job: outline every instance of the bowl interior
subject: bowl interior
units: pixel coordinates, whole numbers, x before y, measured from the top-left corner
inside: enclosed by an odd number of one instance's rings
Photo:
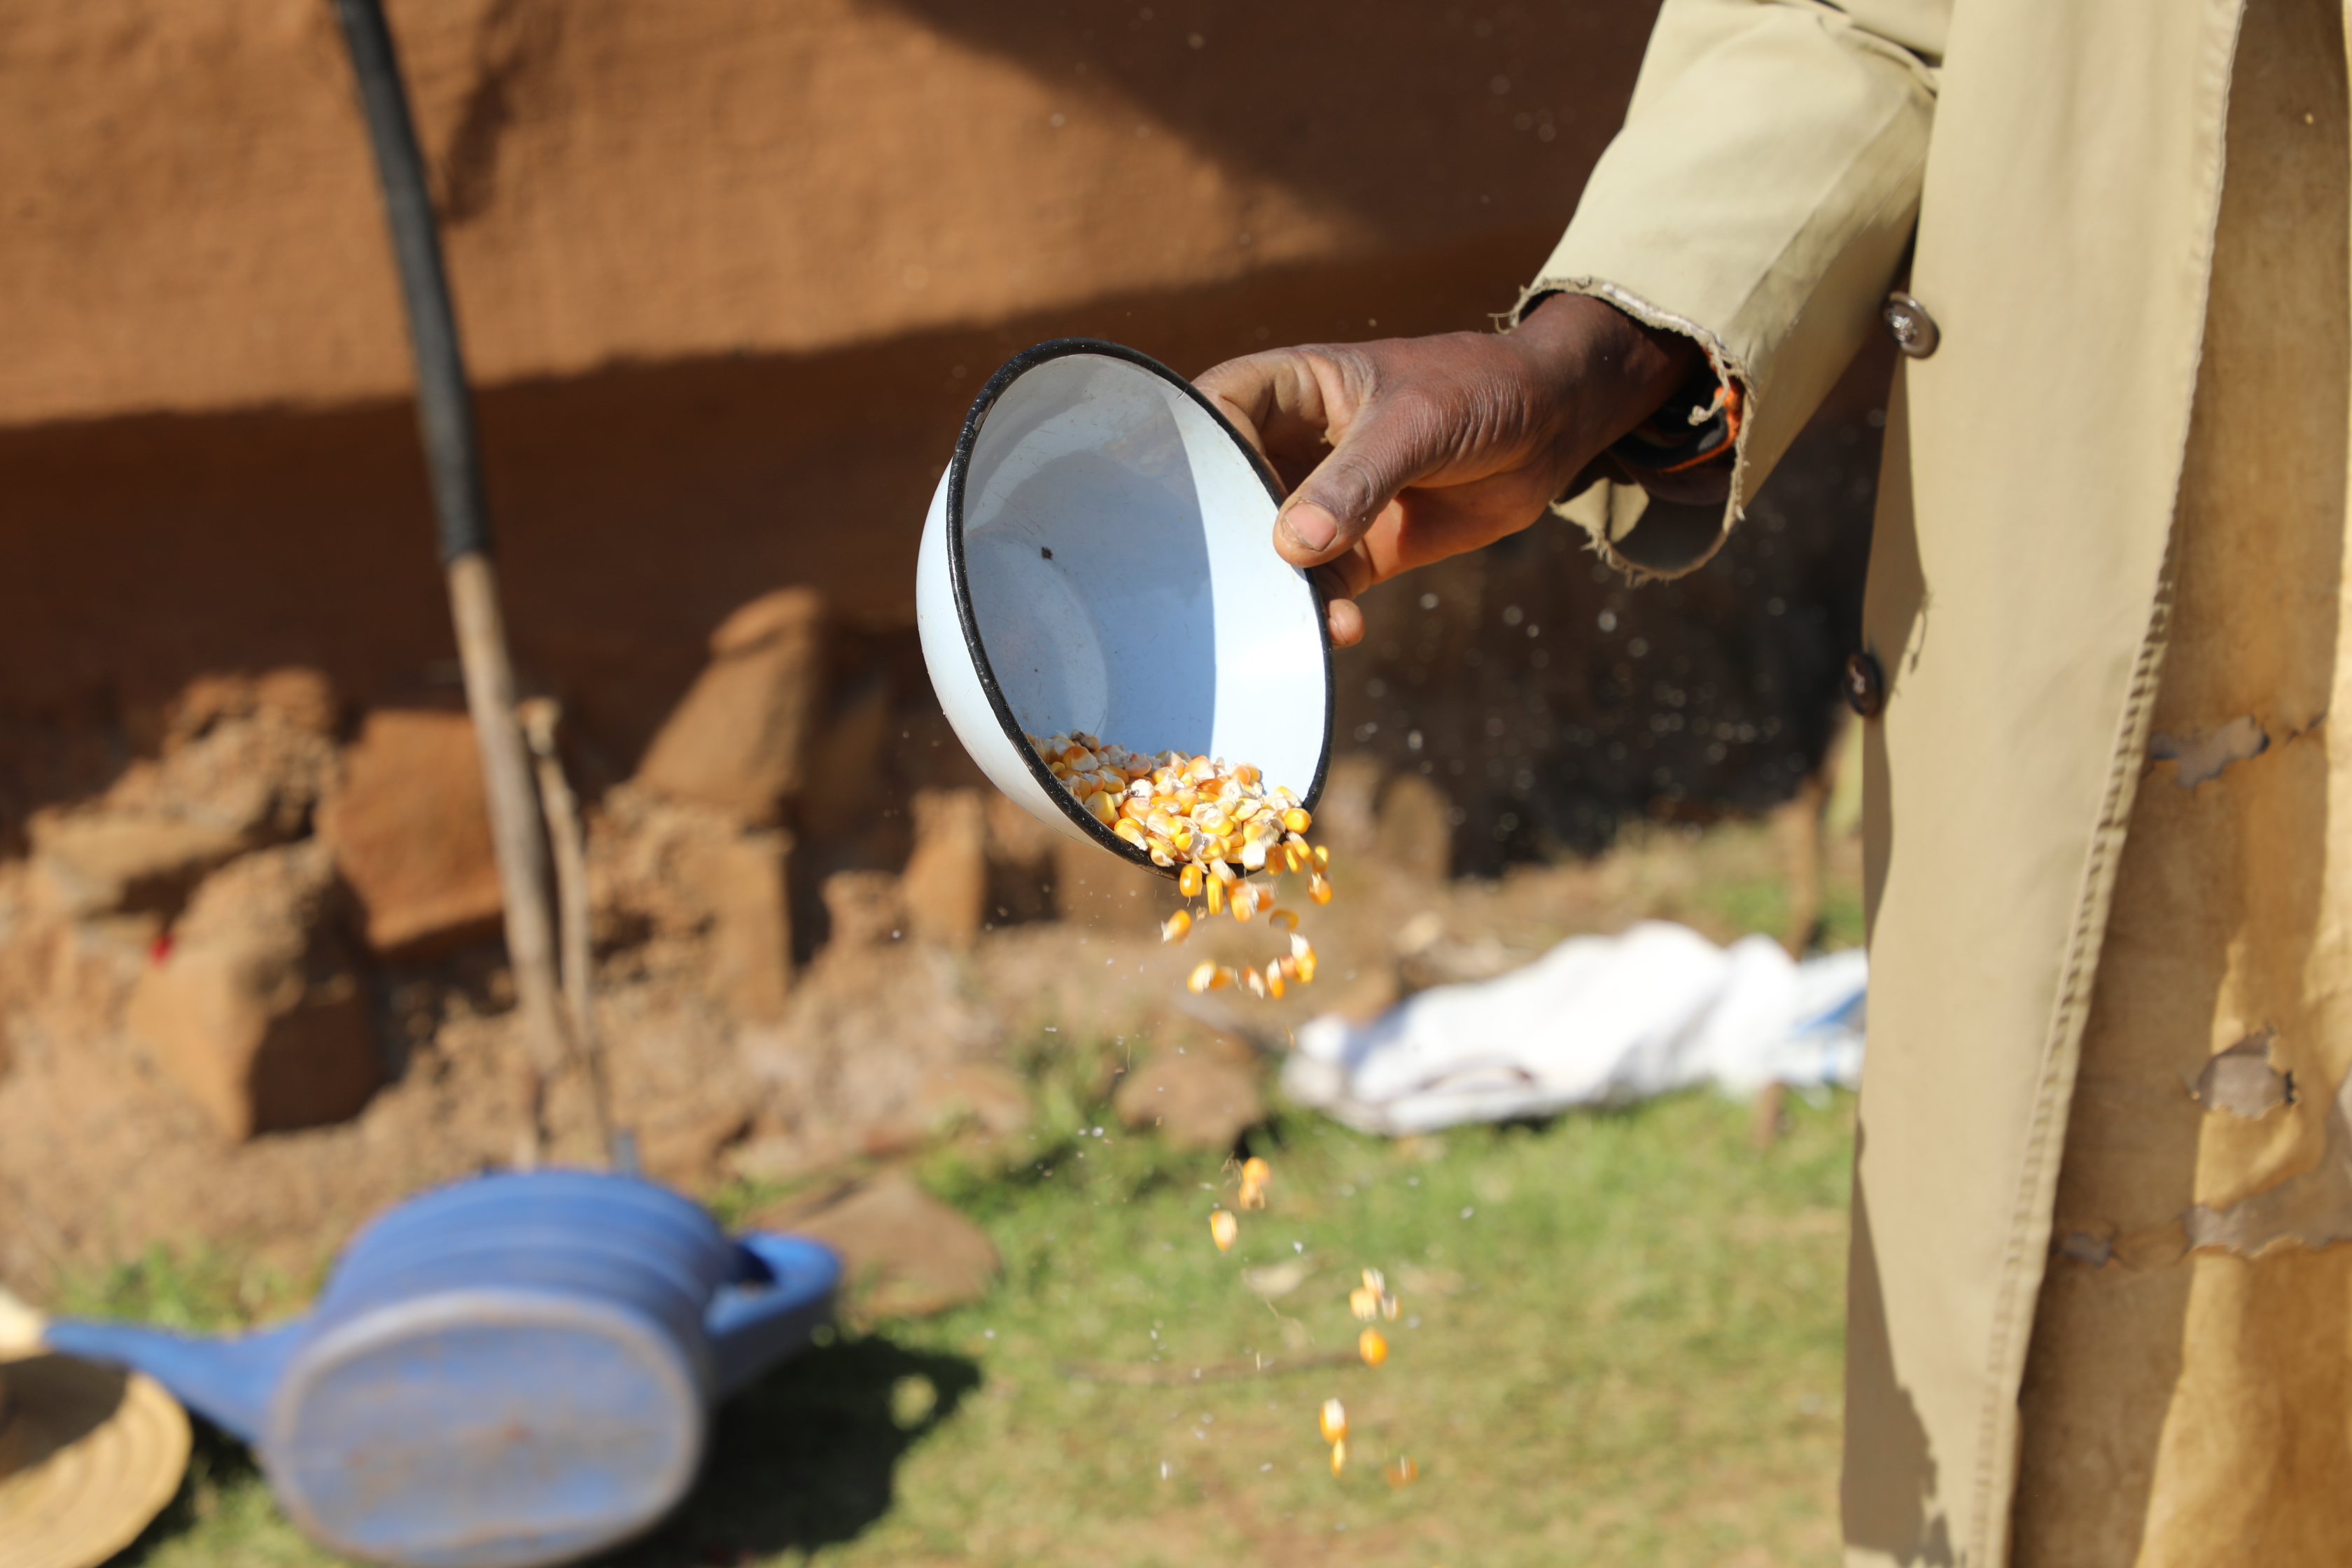
[[[1097,347],[1039,358],[999,387],[965,453],[960,516],[960,595],[1009,736],[1080,731],[1144,752],[1172,749],[1253,763],[1312,803],[1329,752],[1330,672],[1321,607],[1307,577],[1272,551],[1276,494],[1245,446],[1172,372]]]

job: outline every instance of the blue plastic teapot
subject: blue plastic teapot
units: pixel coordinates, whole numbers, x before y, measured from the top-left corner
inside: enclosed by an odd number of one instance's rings
[[[207,1340],[116,1323],[59,1320],[45,1330],[52,1349],[144,1370],[196,1412],[255,1447],[286,1512],[321,1543],[348,1555],[425,1568],[514,1568],[577,1559],[650,1529],[689,1488],[702,1458],[709,1406],[802,1347],[830,1315],[840,1268],[832,1251],[808,1239],[753,1233],[730,1240],[697,1204],[636,1177],[575,1172],[484,1175],[424,1194],[377,1217],[350,1240],[308,1319],[236,1339]]]

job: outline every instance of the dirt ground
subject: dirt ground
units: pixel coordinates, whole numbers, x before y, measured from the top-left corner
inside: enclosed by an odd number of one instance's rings
[[[781,1020],[756,1026],[731,1020],[711,994],[705,938],[645,932],[601,955],[595,1002],[615,1121],[632,1132],[648,1173],[701,1194],[748,1181],[782,1190],[954,1138],[1011,1137],[1029,1121],[1032,1055],[1069,1046],[1221,1037],[1230,1051],[1278,1052],[1291,1030],[1318,1011],[1371,1012],[1411,988],[1502,973],[1572,932],[1613,931],[1648,914],[1681,919],[1718,937],[1788,924],[1788,842],[1770,829],[1651,828],[1593,861],[1517,868],[1497,879],[1440,879],[1416,868],[1392,819],[1359,855],[1336,859],[1337,899],[1326,909],[1297,901],[1323,963],[1321,982],[1273,1003],[1234,992],[1192,997],[1181,976],[1204,956],[1244,958],[1270,939],[1265,929],[1219,921],[1173,948],[1158,941],[1160,891],[1147,885],[1066,920],[991,924],[966,948],[915,939],[904,923],[862,929],[837,909],[834,938],[800,974]],[[0,1283],[39,1300],[58,1281],[166,1248],[182,1257],[232,1253],[302,1290],[357,1221],[420,1185],[533,1157],[527,1058],[499,947],[478,942],[426,962],[377,966],[367,988],[388,1079],[352,1120],[232,1142],[119,1029],[28,1040],[20,1015],[13,1069],[0,1079]],[[154,921],[125,917],[65,925],[34,947],[52,985],[89,1004],[129,988],[157,952]],[[550,1085],[543,1114],[551,1162],[600,1161],[584,1079],[570,1072]],[[0,930],[22,928],[29,899],[20,866],[0,876]],[[1831,908],[1795,917],[1836,937],[1859,913]],[[1831,837],[1832,858],[1857,853],[1850,838]]]

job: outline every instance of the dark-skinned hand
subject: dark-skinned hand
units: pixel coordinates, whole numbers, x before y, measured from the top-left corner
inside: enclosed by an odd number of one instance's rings
[[[1614,442],[1659,408],[1696,364],[1698,350],[1685,338],[1645,327],[1610,305],[1583,296],[1552,295],[1507,334],[1471,333],[1272,350],[1224,363],[1199,376],[1196,385],[1292,487],[1275,524],[1274,546],[1286,561],[1310,571],[1326,597],[1332,642],[1349,647],[1364,635],[1357,596],[1377,583],[1522,530]]]

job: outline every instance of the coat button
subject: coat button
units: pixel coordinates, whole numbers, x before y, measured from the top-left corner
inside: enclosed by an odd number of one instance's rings
[[[1877,660],[1867,651],[1856,651],[1849,656],[1843,671],[1843,690],[1847,702],[1856,714],[1866,720],[1876,717],[1883,710],[1885,696],[1883,671]]]
[[[1888,296],[1882,309],[1882,317],[1900,353],[1916,359],[1924,359],[1933,354],[1938,346],[1940,335],[1937,323],[1916,298],[1906,292],[1895,291]]]

